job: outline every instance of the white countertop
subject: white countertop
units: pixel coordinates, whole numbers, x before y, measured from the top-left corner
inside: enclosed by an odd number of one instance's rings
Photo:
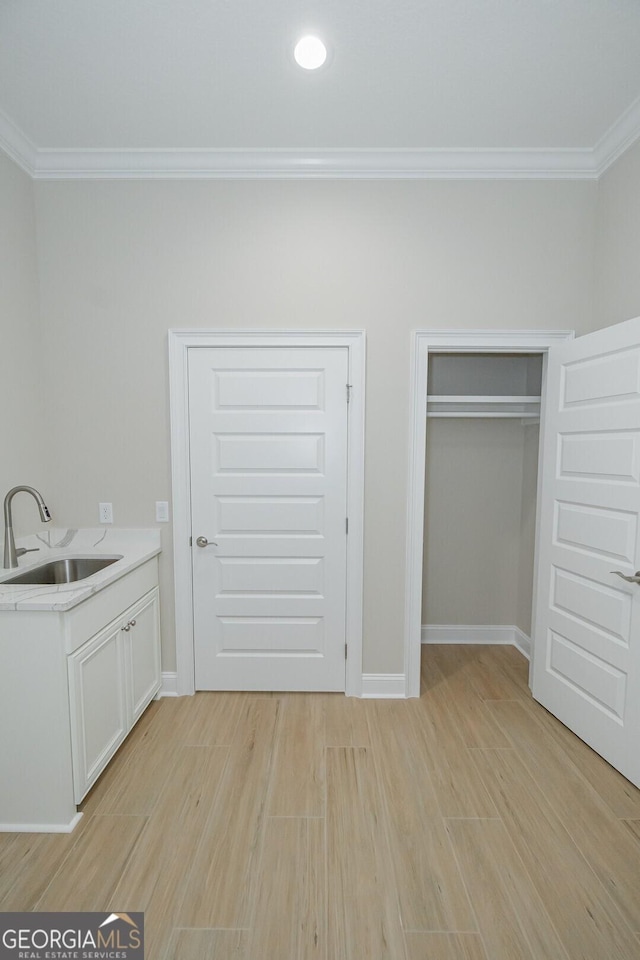
[[[161,535],[159,529],[124,529],[99,527],[76,530],[72,529],[52,528],[16,541],[16,547],[39,548],[39,553],[27,553],[18,559],[18,568],[7,570],[0,567],[0,611],[67,611],[161,552]],[[82,557],[109,556],[122,556],[119,560],[87,578],[73,583],[57,585],[6,584],[7,579],[52,560],[71,556]]]

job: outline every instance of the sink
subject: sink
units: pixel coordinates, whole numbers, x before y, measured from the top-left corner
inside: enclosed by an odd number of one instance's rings
[[[85,579],[121,559],[121,556],[81,557],[69,557],[50,561],[18,575],[1,581],[0,585],[7,584],[46,585],[67,584]]]

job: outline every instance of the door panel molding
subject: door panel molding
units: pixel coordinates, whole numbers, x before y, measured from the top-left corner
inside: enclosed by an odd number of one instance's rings
[[[348,510],[346,631],[348,655],[346,663],[346,695],[362,697],[363,687],[362,665],[364,480],[365,332],[360,331],[213,330],[175,329],[168,333],[173,517],[173,548],[175,595],[176,661],[176,687],[178,695],[189,695],[195,693],[192,571],[190,538],[191,534],[191,506],[189,460],[188,356],[190,350],[215,347],[348,347],[350,392],[347,463],[347,506]]]
[[[614,575],[616,566],[632,577],[640,562],[640,544],[637,539],[640,508],[640,317],[593,332],[558,347],[550,353],[547,374],[547,400],[539,519],[538,588],[535,600],[534,654],[531,678],[532,696],[634,784],[640,785],[637,742],[640,725],[640,653],[635,643],[640,625],[640,594],[636,585],[625,583]],[[558,536],[561,518],[565,523],[565,537]]]
[[[410,383],[409,465],[408,476],[405,603],[404,658],[407,697],[420,697],[421,611],[422,598],[424,502],[426,454],[427,369],[429,353],[434,351],[452,353],[537,353],[546,354],[551,347],[574,337],[574,331],[534,330],[466,330],[425,329],[412,332]],[[544,379],[542,396],[541,427],[544,421]]]

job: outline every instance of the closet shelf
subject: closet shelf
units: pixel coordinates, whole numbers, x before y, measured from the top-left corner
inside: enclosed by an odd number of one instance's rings
[[[468,418],[512,418],[529,419],[539,418],[540,412],[540,396],[500,396],[428,395],[427,400],[427,417]]]

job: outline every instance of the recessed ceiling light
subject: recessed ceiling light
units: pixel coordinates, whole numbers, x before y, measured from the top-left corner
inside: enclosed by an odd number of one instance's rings
[[[308,35],[301,38],[296,45],[294,49],[294,57],[299,66],[307,70],[313,70],[318,68],[325,63],[327,56],[327,50],[324,44],[318,37],[312,35]]]

